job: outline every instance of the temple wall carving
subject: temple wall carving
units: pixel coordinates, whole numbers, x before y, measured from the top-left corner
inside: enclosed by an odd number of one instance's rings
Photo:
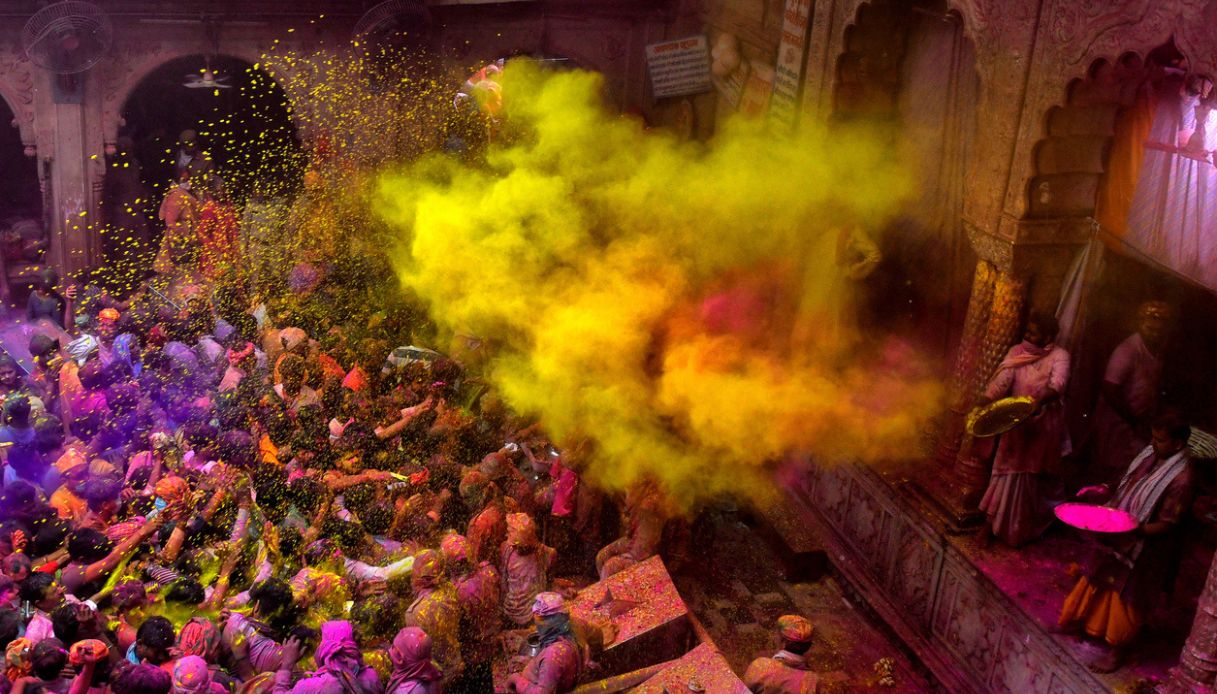
[[[19,48],[13,45],[0,47],[0,93],[14,114],[14,125],[18,128],[22,141],[27,147],[34,145],[36,140],[35,131],[34,83],[33,72],[34,68]]]

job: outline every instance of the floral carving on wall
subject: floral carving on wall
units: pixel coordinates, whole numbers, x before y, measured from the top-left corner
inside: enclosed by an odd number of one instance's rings
[[[0,93],[13,112],[15,123],[19,130],[23,144],[29,146],[35,144],[34,127],[34,85],[33,72],[34,68],[19,46],[12,45],[0,51]]]

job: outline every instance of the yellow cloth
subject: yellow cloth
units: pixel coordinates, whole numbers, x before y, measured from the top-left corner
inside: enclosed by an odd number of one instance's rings
[[[1104,230],[1117,237],[1124,237],[1127,232],[1127,218],[1136,189],[1144,154],[1144,145],[1151,129],[1156,108],[1156,99],[1149,93],[1140,96],[1133,107],[1116,120],[1106,175],[1098,190],[1095,217]]]
[[[73,359],[66,359],[59,372],[60,396],[63,401],[64,415],[70,424],[74,414],[72,404],[78,400],[83,389],[83,385],[79,378],[79,367]]]
[[[1124,602],[1117,591],[1096,585],[1083,575],[1064,602],[1059,619],[1060,626],[1080,624],[1090,636],[1102,639],[1111,645],[1117,647],[1130,643],[1136,635],[1142,623],[1141,617],[1132,606]]]
[[[382,681],[386,682],[391,679],[394,666],[386,651],[378,648],[376,649],[366,650],[363,654],[366,664],[374,669],[380,676]]]

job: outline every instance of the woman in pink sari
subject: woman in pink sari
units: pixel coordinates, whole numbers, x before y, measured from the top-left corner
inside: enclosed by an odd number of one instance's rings
[[[979,508],[986,513],[985,542],[995,535],[1010,546],[1019,546],[1039,536],[1051,524],[1052,516],[1049,500],[1062,456],[1071,452],[1060,398],[1069,376],[1069,353],[1053,343],[1058,331],[1057,319],[1049,315],[1031,315],[1023,341],[1010,349],[987,386],[980,405],[1008,396],[1029,396],[1035,400],[1036,412],[1030,419],[1001,437],[994,462],[990,483]]]

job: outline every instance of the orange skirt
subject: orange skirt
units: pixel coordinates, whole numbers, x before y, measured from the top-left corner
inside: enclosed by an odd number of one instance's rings
[[[1133,607],[1122,600],[1118,592],[1109,588],[1099,587],[1083,576],[1079,580],[1064,602],[1059,619],[1060,626],[1081,625],[1089,636],[1102,639],[1112,646],[1118,647],[1131,643],[1143,621]]]

